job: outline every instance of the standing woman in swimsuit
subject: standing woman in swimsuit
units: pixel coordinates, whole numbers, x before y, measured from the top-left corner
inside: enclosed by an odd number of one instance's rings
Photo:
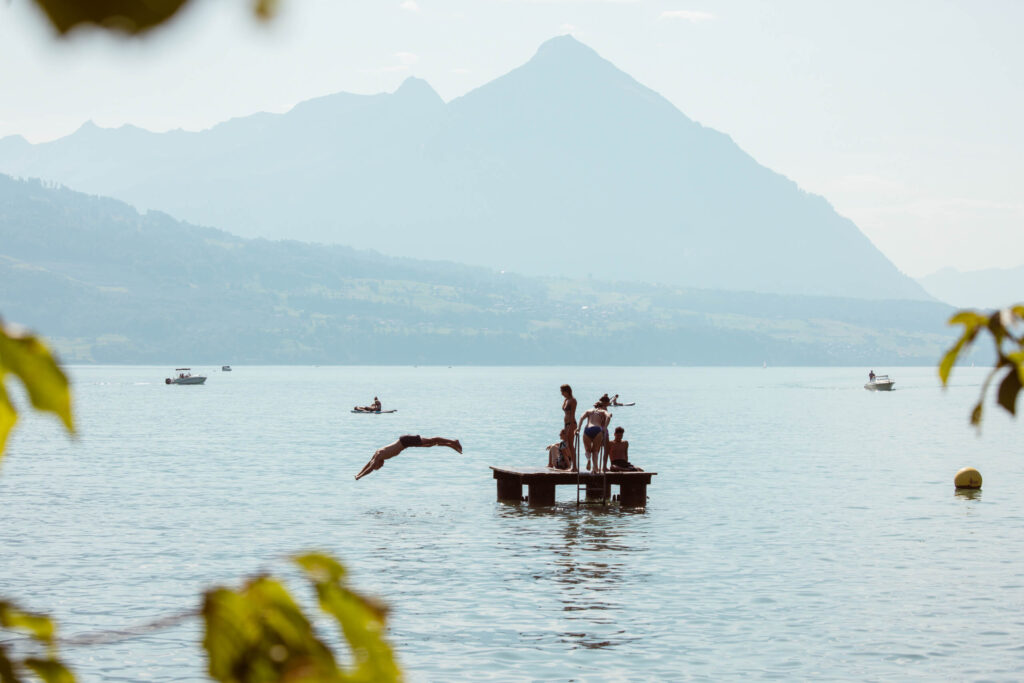
[[[585,420],[589,424],[583,431],[583,441],[587,457],[587,468],[594,472],[601,471],[601,463],[599,457],[600,450],[606,439],[607,428],[612,416],[606,409],[607,404],[600,400],[594,404],[594,408],[587,410],[580,418],[579,426],[581,429]]]
[[[571,470],[575,471],[578,466],[576,461],[577,457],[575,450],[576,422],[576,415],[577,401],[573,395],[571,387],[567,384],[563,384],[560,388],[563,399],[564,397],[562,408],[564,415],[563,428],[561,438],[566,443],[569,456]]]

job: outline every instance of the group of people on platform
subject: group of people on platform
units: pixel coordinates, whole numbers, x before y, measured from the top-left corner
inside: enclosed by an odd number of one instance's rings
[[[629,442],[624,440],[624,429],[621,425],[614,429],[614,439],[609,439],[609,431],[612,415],[607,409],[611,405],[625,405],[618,402],[618,393],[611,399],[606,392],[590,409],[585,411],[577,422],[576,418],[577,400],[573,395],[570,385],[564,384],[560,387],[563,398],[563,427],[559,435],[560,441],[548,447],[548,467],[578,472],[579,464],[575,445],[577,433],[583,432],[581,439],[586,457],[586,470],[595,473],[622,471],[643,471],[628,461]]]

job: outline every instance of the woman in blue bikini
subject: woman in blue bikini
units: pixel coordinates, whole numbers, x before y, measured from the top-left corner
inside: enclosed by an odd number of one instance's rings
[[[602,401],[598,401],[593,408],[584,412],[580,419],[578,427],[583,433],[583,442],[587,458],[587,468],[593,472],[598,472],[602,470],[602,465],[599,458],[600,451],[606,439],[607,429],[612,416],[606,409],[607,404]],[[583,429],[584,420],[589,424]]]

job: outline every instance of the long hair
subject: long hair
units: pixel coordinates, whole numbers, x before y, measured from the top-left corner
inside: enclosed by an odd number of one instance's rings
[[[566,393],[570,396],[572,396],[572,390],[569,384],[563,384],[560,388],[561,392]]]

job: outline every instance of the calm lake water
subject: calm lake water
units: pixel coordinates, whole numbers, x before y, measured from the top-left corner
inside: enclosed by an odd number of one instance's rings
[[[238,367],[230,374],[211,369],[205,387],[165,386],[163,367],[73,367],[79,438],[71,442],[51,419],[25,415],[11,441],[0,475],[0,594],[57,616],[63,636],[126,627],[196,606],[202,590],[266,569],[289,574],[284,557],[300,549],[323,548],[344,559],[359,589],[379,595],[393,608],[389,636],[411,681],[466,680],[749,679],[818,680],[1020,680],[1024,672],[1024,425],[990,408],[981,438],[966,423],[984,369],[957,369],[950,391],[939,389],[933,368],[875,368],[895,376],[896,392],[880,395],[863,390],[867,369]],[[564,487],[553,510],[497,503],[489,465],[542,465],[561,425],[559,384],[571,382],[583,405],[608,390],[638,404],[614,410],[613,424],[625,426],[634,463],[657,472],[645,512],[575,507],[575,489]],[[203,680],[205,671],[198,622],[118,642],[65,649],[83,681]],[[458,437],[466,455],[439,448],[408,451],[358,483],[352,478],[376,448],[405,433]],[[979,496],[955,495],[951,477],[965,464],[979,468],[986,482]],[[394,415],[353,415],[348,408],[378,395]]]

